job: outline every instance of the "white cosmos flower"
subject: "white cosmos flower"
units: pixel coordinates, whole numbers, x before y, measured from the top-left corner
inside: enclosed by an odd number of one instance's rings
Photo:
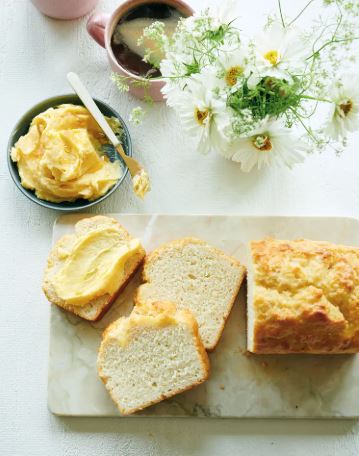
[[[248,77],[251,72],[251,67],[246,56],[244,50],[238,48],[233,50],[229,48],[222,48],[220,55],[218,59],[218,64],[220,71],[223,75],[223,85],[227,87],[234,87],[237,83],[242,77]]]
[[[293,27],[287,28],[283,28],[279,23],[274,23],[269,29],[263,32],[255,39],[255,43],[257,62],[258,76],[270,76],[284,79],[291,81],[291,74],[302,71],[305,66],[305,60],[307,51],[303,38],[297,29]]]
[[[330,94],[334,102],[331,108],[330,119],[327,126],[327,133],[335,139],[344,138],[348,132],[352,132],[359,128],[359,77],[356,75],[351,75],[347,74],[335,82],[330,90]]]
[[[259,124],[257,128],[244,137],[240,137],[234,141],[228,151],[227,157],[229,157],[234,161],[241,163],[241,169],[246,172],[250,172],[255,165],[259,169],[266,165],[284,165],[291,167],[295,164],[304,161],[303,152],[307,149],[302,141],[291,134],[289,129],[284,127],[279,120],[270,120],[266,118]]]
[[[208,69],[206,72],[194,75],[188,80],[186,88],[174,103],[174,106],[180,117],[183,125],[187,131],[198,139],[198,148],[201,153],[207,153],[212,147],[218,151],[227,146],[228,140],[225,133],[230,124],[230,119],[225,99],[219,98],[214,92],[217,86],[218,81],[213,70]]]

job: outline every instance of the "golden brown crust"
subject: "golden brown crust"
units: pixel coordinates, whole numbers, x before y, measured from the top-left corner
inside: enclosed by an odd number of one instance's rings
[[[214,351],[218,344],[226,323],[230,314],[242,283],[246,274],[246,268],[236,259],[226,254],[221,250],[210,245],[206,242],[197,238],[191,237],[180,238],[166,243],[156,249],[147,255],[144,260],[142,272],[142,279],[144,283],[138,287],[134,295],[134,303],[139,306],[144,304],[140,298],[140,290],[141,286],[151,282],[147,271],[151,264],[157,260],[168,248],[173,247],[181,248],[190,244],[196,244],[208,246],[212,252],[219,256],[224,257],[235,266],[241,270],[241,274],[239,275],[236,290],[232,296],[226,313],[223,317],[223,322],[218,332],[218,336],[212,346],[205,347],[210,352]]]
[[[89,321],[96,321],[100,320],[113,304],[119,295],[124,289],[143,262],[145,256],[145,252],[143,248],[131,259],[125,264],[125,278],[121,280],[119,288],[113,295],[107,294],[92,300],[84,306],[75,306],[69,305],[57,296],[52,285],[51,276],[52,269],[55,268],[59,260],[59,253],[62,248],[75,241],[77,236],[87,232],[92,229],[104,226],[114,225],[121,230],[124,239],[132,239],[128,232],[116,219],[105,216],[98,215],[91,217],[85,218],[76,223],[74,229],[74,233],[62,236],[54,245],[49,254],[45,271],[42,289],[48,300],[52,303],[76,315]]]
[[[254,324],[254,343],[251,352],[258,353],[355,353],[359,351],[359,248],[307,240],[283,241],[272,239],[251,242],[254,280],[253,301],[255,315]]]
[[[169,303],[169,312],[175,315],[181,314],[181,320],[186,322],[186,323],[191,329],[195,343],[201,362],[205,374],[202,380],[195,383],[187,387],[174,391],[167,395],[163,395],[157,399],[148,402],[140,407],[137,407],[129,410],[127,409],[122,409],[120,405],[117,402],[111,390],[106,388],[112,399],[122,415],[130,415],[136,412],[141,411],[150,406],[181,393],[189,390],[199,385],[208,379],[210,372],[210,365],[208,356],[199,335],[197,322],[193,315],[189,310],[185,309],[178,311],[173,303],[163,301],[154,303],[154,305],[159,304],[159,312],[162,305],[165,309]],[[100,357],[110,340],[112,331],[116,329],[119,324],[121,319],[131,318],[129,317],[122,317],[109,325],[103,333],[102,341],[99,350],[99,357]],[[105,386],[107,385],[107,377],[103,374],[102,367],[98,365],[98,374]],[[141,308],[141,312],[145,311]]]

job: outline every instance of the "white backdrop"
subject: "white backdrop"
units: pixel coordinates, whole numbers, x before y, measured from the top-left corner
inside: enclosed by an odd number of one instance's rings
[[[52,225],[58,213],[34,205],[17,190],[10,179],[6,163],[6,143],[12,127],[25,110],[46,97],[70,92],[64,76],[70,70],[78,72],[93,94],[111,105],[126,116],[138,102],[126,94],[122,96],[111,83],[105,53],[86,34],[85,19],[69,22],[56,21],[43,17],[28,0],[2,0],[0,7],[0,122],[2,159],[0,165],[0,267],[1,302],[0,307],[0,455],[7,456],[137,455],[261,455],[327,455],[353,456],[359,454],[359,424],[354,421],[214,420],[200,419],[75,419],[54,417],[47,411],[46,400],[49,307],[40,289],[41,276],[51,240]],[[143,203],[133,197],[129,180],[106,202],[96,207],[92,212],[234,213],[238,214],[331,215],[359,216],[359,134],[353,136],[345,153],[338,159],[331,150],[318,156],[311,156],[293,171],[272,169],[245,175],[233,164],[214,154],[199,157],[192,141],[183,135],[174,114],[163,105],[156,105],[142,127],[130,127],[137,155],[152,175],[153,189]],[[267,11],[274,10],[275,0],[242,0],[237,3],[247,32],[251,32],[261,24]],[[298,0],[283,0],[283,6],[288,13],[298,11],[305,2]],[[100,0],[99,10],[110,11],[118,4],[119,0]],[[205,4],[204,0],[190,1],[195,8]]]

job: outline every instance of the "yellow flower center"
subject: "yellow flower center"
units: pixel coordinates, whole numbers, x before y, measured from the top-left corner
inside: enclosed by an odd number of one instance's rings
[[[278,63],[280,56],[277,50],[271,50],[264,54],[264,58],[272,65],[276,65]]]
[[[261,135],[259,135],[252,138],[252,142],[255,148],[260,151],[270,151],[272,148],[272,144],[269,136],[265,134]]]
[[[225,75],[225,80],[228,86],[234,86],[237,82],[239,76],[243,73],[244,69],[241,66],[237,65],[239,66],[234,66],[228,69]]]
[[[199,125],[203,126],[204,123],[209,114],[209,109],[201,110],[198,108],[196,108],[194,113],[195,117],[196,120]]]
[[[349,99],[344,101],[340,104],[339,105],[339,113],[342,118],[347,117],[348,115],[351,111],[353,107],[353,105],[352,100]]]

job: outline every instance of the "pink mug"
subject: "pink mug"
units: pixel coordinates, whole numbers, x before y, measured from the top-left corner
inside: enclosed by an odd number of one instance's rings
[[[44,14],[50,17],[58,19],[69,20],[78,18],[83,16],[90,12],[95,7],[99,0],[32,0],[32,3]]]
[[[122,3],[111,15],[103,13],[96,13],[89,18],[87,25],[87,30],[91,37],[99,44],[106,49],[110,65],[113,71],[128,78],[129,91],[138,98],[142,99],[146,96],[150,96],[155,101],[163,101],[163,96],[160,89],[164,86],[164,82],[159,80],[150,80],[146,88],[141,87],[140,85],[131,83],[137,81],[145,81],[145,79],[130,72],[118,63],[113,53],[111,45],[111,38],[115,28],[121,17],[131,9],[140,5],[148,3],[163,3],[167,5],[175,7],[179,11],[185,16],[191,16],[194,10],[182,0],[127,0]]]

